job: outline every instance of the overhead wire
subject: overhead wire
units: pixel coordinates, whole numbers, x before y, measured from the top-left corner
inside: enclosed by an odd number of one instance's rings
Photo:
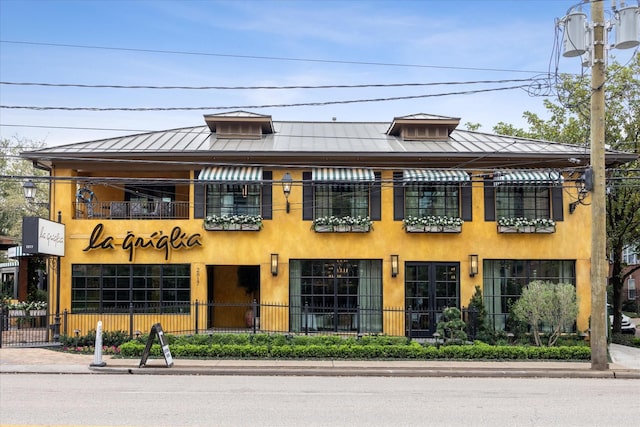
[[[411,95],[381,98],[310,102],[279,104],[245,105],[219,106],[177,107],[76,107],[54,106],[35,106],[13,105],[0,105],[0,108],[7,109],[21,109],[43,111],[53,110],[72,111],[123,111],[134,112],[157,111],[182,111],[205,110],[222,110],[245,109],[279,108],[309,106],[324,106],[328,105],[379,102],[425,98],[456,95],[467,95],[488,92],[502,91],[527,88],[526,84],[506,87],[482,89],[434,94]]]
[[[130,48],[88,45],[37,42],[13,40],[0,40],[0,43],[30,45],[71,48],[137,52],[144,53],[151,53],[181,55],[222,57],[244,59],[255,59],[266,60],[338,64],[395,67],[420,68],[447,69],[475,71],[507,72],[522,73],[541,73],[541,71],[491,68],[448,66],[439,65],[390,63],[367,61],[355,61],[307,58],[248,55],[231,54],[227,54],[208,52],[182,51],[153,49]]]
[[[303,89],[333,89],[356,88],[376,88],[417,87],[429,86],[452,85],[491,84],[503,83],[526,82],[532,81],[532,78],[524,79],[477,80],[471,81],[430,82],[386,83],[358,84],[307,85],[280,85],[258,86],[200,86],[156,85],[131,85],[97,84],[63,83],[33,82],[18,82],[0,81],[0,85],[27,86],[60,87],[87,88],[130,89],[167,90],[280,90]]]

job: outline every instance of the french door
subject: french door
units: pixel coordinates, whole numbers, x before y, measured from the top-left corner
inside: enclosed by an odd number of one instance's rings
[[[426,337],[431,336],[436,330],[437,324],[445,307],[453,307],[460,308],[459,299],[459,290],[460,286],[459,277],[459,262],[407,262],[405,266],[405,307],[407,311],[406,334],[411,330],[411,336]]]

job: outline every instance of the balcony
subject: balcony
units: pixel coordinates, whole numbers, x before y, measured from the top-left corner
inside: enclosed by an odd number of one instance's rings
[[[189,201],[155,201],[151,202],[147,201],[105,201],[103,202],[74,202],[74,219],[189,219]]]

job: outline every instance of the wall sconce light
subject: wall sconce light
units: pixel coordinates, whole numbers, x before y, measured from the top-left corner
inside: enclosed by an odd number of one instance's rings
[[[469,273],[470,277],[473,277],[478,274],[478,255],[469,255]]]
[[[398,274],[399,268],[399,256],[397,255],[391,255],[391,276],[395,278]]]
[[[277,253],[273,253],[272,255],[271,253],[271,273],[273,276],[277,276],[278,274],[278,255]]]
[[[282,180],[282,182],[283,192],[285,196],[286,202],[286,213],[290,213],[290,205],[288,199],[289,196],[291,192],[292,183],[292,179],[291,175],[287,172],[283,175]]]

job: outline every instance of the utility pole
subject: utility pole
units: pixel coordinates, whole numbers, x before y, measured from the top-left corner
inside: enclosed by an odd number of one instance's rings
[[[591,143],[590,160],[593,172],[591,246],[591,268],[590,272],[591,288],[591,312],[590,331],[591,353],[591,368],[595,370],[608,370],[606,332],[607,327],[606,290],[608,273],[606,255],[606,217],[605,146],[605,71],[606,67],[605,58],[606,31],[605,27],[603,1],[599,0],[591,0],[591,16],[593,28],[593,59],[591,83],[591,104],[590,135]]]

